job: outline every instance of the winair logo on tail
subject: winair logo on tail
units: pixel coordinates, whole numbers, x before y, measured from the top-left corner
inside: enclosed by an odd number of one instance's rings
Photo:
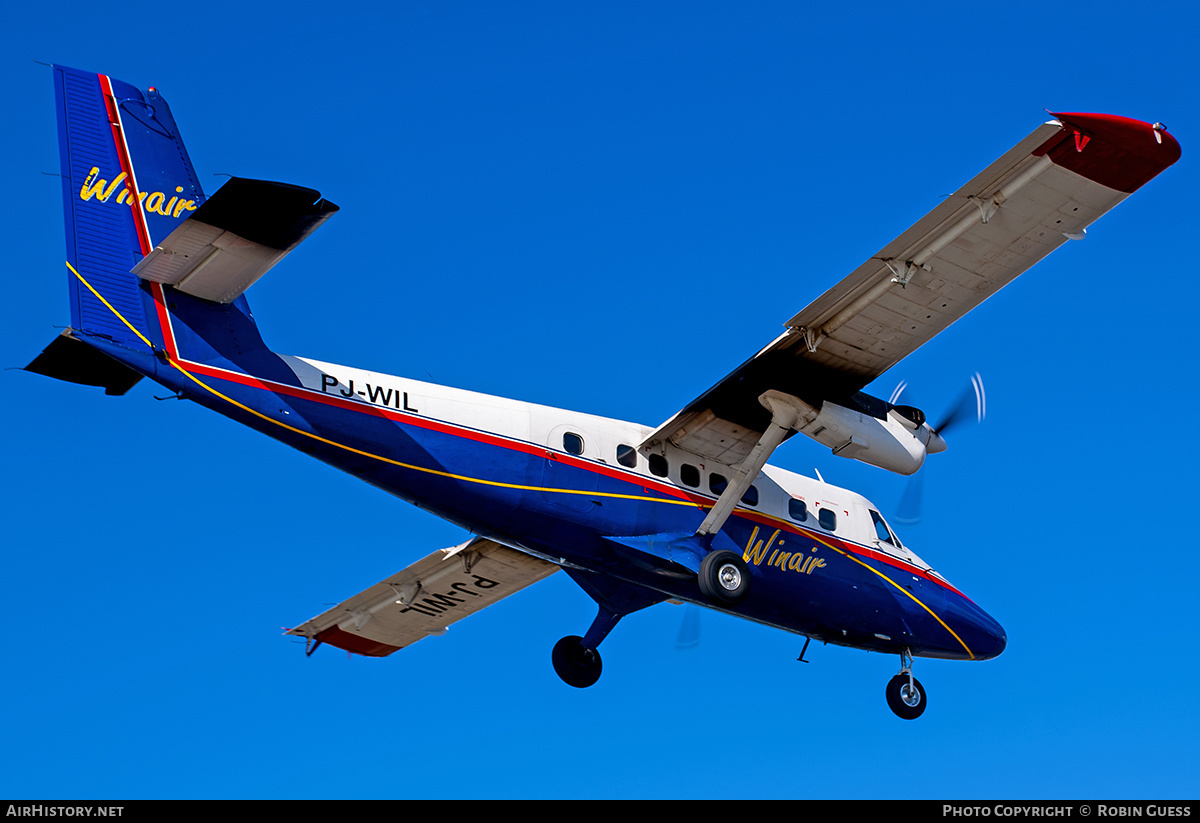
[[[782,550],[783,540],[776,542],[782,530],[775,530],[767,540],[758,539],[759,527],[755,525],[743,554],[743,561],[759,566],[767,558],[767,566],[796,572],[802,574],[812,574],[814,570],[825,566],[827,561],[816,556],[817,546],[815,542],[811,548],[812,554],[807,554],[802,550],[792,552]]]
[[[138,202],[146,213],[178,218],[185,211],[194,211],[198,208],[194,200],[178,197],[184,191],[180,185],[175,188],[176,195],[167,199],[165,192],[139,192],[135,195],[128,186],[123,186],[127,176],[125,172],[118,174],[111,182],[99,177],[101,170],[97,167],[93,167],[80,189],[79,197],[86,202],[94,198],[100,202],[108,202],[118,187],[122,187],[116,198],[116,203],[130,205]]]

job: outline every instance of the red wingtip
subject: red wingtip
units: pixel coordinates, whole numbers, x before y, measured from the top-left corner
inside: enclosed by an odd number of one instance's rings
[[[356,654],[369,657],[384,657],[403,648],[368,639],[345,631],[335,625],[317,634],[316,639],[324,643],[347,651]]]
[[[1180,158],[1181,148],[1177,140],[1167,132],[1164,126],[1112,115],[1084,113],[1052,113],[1063,125],[1063,130],[1037,149],[1035,155],[1048,155],[1055,164],[1116,190],[1128,193],[1136,190]]]

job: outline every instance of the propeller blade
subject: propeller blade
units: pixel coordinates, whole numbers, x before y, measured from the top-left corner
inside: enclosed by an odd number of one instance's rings
[[[910,477],[906,485],[905,490],[897,506],[893,519],[898,523],[904,525],[914,525],[920,522],[922,514],[923,488],[924,471],[920,471]]]
[[[986,416],[986,396],[982,376],[977,372],[971,376],[971,384],[938,425],[932,428],[939,435],[943,435],[947,429],[955,426],[967,419],[973,409],[977,421],[982,422]],[[898,504],[894,518],[898,524],[913,525],[921,522],[923,505],[923,485],[924,471],[919,471],[911,477]],[[905,385],[901,384],[893,394],[893,398],[897,398]]]
[[[939,434],[943,434],[946,429],[959,423],[969,414],[974,405],[977,422],[982,422],[986,415],[986,397],[981,375],[977,372],[971,378],[971,385],[963,394],[957,403],[951,409],[941,423],[933,428]]]
[[[688,604],[684,606],[684,611],[678,636],[676,640],[676,650],[685,650],[695,648],[700,642],[700,609],[694,605]]]

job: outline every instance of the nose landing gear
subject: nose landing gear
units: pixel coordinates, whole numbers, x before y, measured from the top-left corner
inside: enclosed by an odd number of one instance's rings
[[[559,677],[568,685],[582,689],[594,685],[600,677],[602,670],[602,661],[597,647],[623,616],[612,609],[602,605],[597,616],[585,636],[581,637],[572,635],[561,638],[554,646],[552,652],[552,664]]]
[[[920,717],[927,705],[927,697],[923,686],[912,674],[912,656],[906,651],[901,653],[901,671],[888,682],[886,689],[886,696],[889,707],[900,718],[910,720]]]
[[[552,663],[556,672],[565,683],[576,688],[586,688],[596,683],[602,673],[602,661],[597,649],[583,646],[583,638],[576,636],[565,636],[556,643],[552,651]]]

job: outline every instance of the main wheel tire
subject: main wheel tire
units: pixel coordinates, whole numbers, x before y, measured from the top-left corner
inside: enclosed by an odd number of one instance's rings
[[[555,645],[552,652],[552,661],[555,671],[564,682],[576,688],[587,688],[596,683],[602,673],[602,661],[598,650],[583,646],[581,636],[567,636],[559,640]]]
[[[927,695],[919,681],[907,674],[898,674],[891,679],[887,685],[886,694],[889,707],[900,718],[910,720],[920,717],[927,705]]]
[[[732,551],[720,550],[709,554],[702,560],[698,575],[698,584],[703,594],[711,601],[719,605],[733,605],[741,602],[748,594],[750,583],[750,574],[749,569],[742,559]]]

